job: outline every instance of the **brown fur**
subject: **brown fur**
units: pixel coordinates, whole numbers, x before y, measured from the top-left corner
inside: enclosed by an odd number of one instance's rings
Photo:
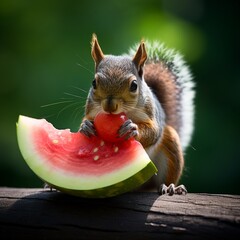
[[[180,116],[178,112],[178,107],[179,99],[177,99],[177,96],[179,96],[178,91],[179,91],[176,85],[175,81],[175,77],[162,62],[155,63],[152,62],[150,63],[145,64],[144,71],[144,76],[145,80],[148,85],[152,90],[159,100],[165,112],[166,116],[166,124],[171,126],[178,132],[179,132],[180,124]]]
[[[157,132],[158,125],[157,127],[155,123],[156,122],[149,120],[143,123],[139,123],[137,124],[139,133],[139,136],[136,137],[137,140],[140,141],[144,148],[151,146],[152,142],[155,139],[152,136],[157,136]],[[157,137],[155,137],[156,138],[155,142],[156,140],[157,142]]]
[[[160,152],[163,154],[164,161],[166,161],[167,168],[166,169],[166,173],[164,170],[164,178],[159,181],[158,176],[154,176],[147,182],[140,187],[140,190],[145,191],[154,191],[159,188],[160,184],[166,184],[167,186],[172,183],[177,184],[181,176],[183,170],[184,164],[184,160],[180,144],[180,141],[177,132],[170,126],[166,125],[164,129],[164,130],[161,142],[156,147],[154,151],[153,158],[157,157],[157,161],[161,160],[159,159],[158,159]],[[160,168],[162,167],[161,165]],[[157,169],[160,170],[162,169]]]
[[[183,167],[184,165],[184,161],[181,148],[180,141],[178,135],[174,129],[170,126],[165,126],[161,143],[159,147],[166,157],[167,161],[168,169],[166,175],[166,179],[165,184],[168,185],[172,183],[177,184],[178,181],[182,173]]]

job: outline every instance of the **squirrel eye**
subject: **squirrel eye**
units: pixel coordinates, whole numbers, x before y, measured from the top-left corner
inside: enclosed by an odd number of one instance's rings
[[[131,83],[130,88],[131,93],[132,92],[136,92],[138,85],[136,80],[133,80]]]
[[[95,89],[97,88],[96,80],[95,78],[92,82],[92,86],[94,90]]]

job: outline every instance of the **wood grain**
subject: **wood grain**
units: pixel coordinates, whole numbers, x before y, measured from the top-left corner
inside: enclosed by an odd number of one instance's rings
[[[59,192],[39,189],[0,188],[0,239],[14,239],[18,238],[33,239],[129,239],[220,239],[238,239],[240,235],[240,195],[208,194],[189,194],[181,196],[160,196],[156,193],[137,192],[124,194],[113,198],[103,199],[86,199],[69,196]]]

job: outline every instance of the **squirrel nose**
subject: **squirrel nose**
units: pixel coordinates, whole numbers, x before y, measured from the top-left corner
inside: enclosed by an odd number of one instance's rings
[[[109,96],[104,100],[102,102],[102,107],[105,112],[112,113],[116,112],[118,109],[118,104],[117,100],[112,97],[113,96]]]

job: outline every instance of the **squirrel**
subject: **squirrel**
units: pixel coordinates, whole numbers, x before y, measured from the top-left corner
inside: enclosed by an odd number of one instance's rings
[[[195,95],[194,84],[190,70],[180,54],[166,48],[162,43],[156,42],[141,41],[140,44],[130,49],[129,54],[124,54],[120,56],[110,55],[105,55],[102,50],[97,40],[97,36],[93,33],[91,45],[91,54],[95,64],[95,75],[86,101],[85,110],[85,115],[79,129],[79,131],[89,137],[96,134],[93,121],[96,114],[102,111],[109,113],[116,114],[123,112],[127,115],[128,119],[120,128],[118,132],[119,136],[133,137],[140,142],[158,169],[158,173],[149,180],[143,187],[157,189],[160,194],[168,193],[170,195],[188,193],[184,185],[176,186],[182,174],[184,166],[184,152],[190,141],[193,130],[194,112],[193,100]]]

